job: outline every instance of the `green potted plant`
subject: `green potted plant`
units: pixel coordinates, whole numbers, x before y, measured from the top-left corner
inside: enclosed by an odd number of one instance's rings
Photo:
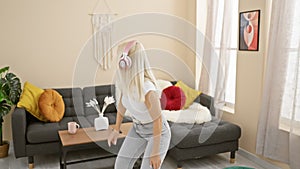
[[[3,138],[2,131],[3,117],[8,114],[17,103],[19,100],[20,95],[22,90],[21,91],[21,86],[20,79],[14,74],[9,72],[9,67],[5,67],[0,69],[0,158],[5,157],[8,155],[9,142],[8,141],[4,141]]]

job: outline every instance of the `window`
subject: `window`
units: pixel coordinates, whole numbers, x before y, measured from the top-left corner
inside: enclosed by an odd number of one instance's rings
[[[231,28],[230,28],[232,31],[231,35],[230,48],[226,49],[230,52],[227,59],[228,63],[228,78],[226,82],[225,97],[226,106],[233,108],[233,107],[235,103],[236,83],[236,66],[237,50],[238,42],[237,44],[238,34],[238,22],[239,18],[238,11],[238,1],[235,2],[237,3],[232,3],[232,5],[234,5],[232,9],[235,9],[231,12],[230,12],[232,20],[231,24]],[[221,40],[222,26],[223,18],[222,16],[224,12],[224,3],[227,1],[221,1],[218,14],[217,26],[218,38],[216,45],[216,49],[219,53],[220,49]]]
[[[239,20],[238,5],[238,0],[232,0],[226,1],[220,0],[216,0],[212,2],[211,0],[197,0],[197,11],[198,9],[197,16],[197,21],[199,18],[199,24],[197,23],[198,28],[204,32],[203,28],[209,29],[210,27],[206,25],[211,24],[212,35],[204,35],[206,36],[210,36],[211,42],[213,46],[214,50],[219,57],[220,55],[220,50],[225,51],[225,55],[226,69],[226,73],[227,79],[225,79],[226,87],[224,93],[225,106],[225,110],[228,111],[228,107],[233,110],[235,102],[236,84],[236,71],[237,57],[238,35],[238,24]],[[213,16],[214,19],[208,18],[203,22],[203,15],[205,18],[206,14],[202,11],[208,11],[213,13],[206,15],[208,16]],[[231,32],[229,38],[226,34],[229,29]],[[231,5],[229,10],[226,5]],[[227,23],[230,17],[230,24]],[[223,16],[225,15],[229,16],[226,18]],[[223,44],[227,42],[229,44]],[[226,39],[221,39],[225,37]],[[204,10],[204,6],[206,7]]]
[[[288,46],[290,47],[285,49],[288,54],[288,63],[286,71],[286,78],[283,98],[282,100],[282,104],[280,112],[281,112],[279,122],[279,128],[286,131],[291,131],[291,129],[298,135],[300,135],[300,78],[300,67],[299,60],[300,30],[300,21],[295,11],[294,15],[292,16],[295,22],[291,25],[289,25],[291,30],[290,40]],[[296,6],[300,7],[300,2],[298,1]],[[291,128],[291,123],[294,126]],[[299,8],[294,8],[297,9]]]

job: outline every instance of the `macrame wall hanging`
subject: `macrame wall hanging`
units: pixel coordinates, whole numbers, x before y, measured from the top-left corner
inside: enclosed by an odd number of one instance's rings
[[[111,49],[112,45],[111,38],[112,26],[110,25],[109,24],[114,16],[118,14],[113,13],[108,4],[106,0],[98,0],[91,14],[91,19],[93,35],[94,52],[94,56],[96,60],[100,65],[102,69],[106,70],[110,68],[111,66],[111,62],[113,55],[113,53]],[[97,8],[99,7],[103,8],[100,10]]]

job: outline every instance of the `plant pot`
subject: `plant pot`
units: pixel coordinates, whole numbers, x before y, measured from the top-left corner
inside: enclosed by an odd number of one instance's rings
[[[7,141],[2,142],[5,144],[1,145],[0,146],[0,158],[3,158],[8,156],[9,144],[9,142]]]

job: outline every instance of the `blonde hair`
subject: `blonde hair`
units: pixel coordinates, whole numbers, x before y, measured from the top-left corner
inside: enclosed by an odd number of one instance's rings
[[[136,42],[136,44],[129,50],[128,55],[131,59],[132,63],[131,67],[127,69],[122,69],[118,68],[117,78],[116,83],[117,87],[121,90],[122,95],[127,95],[134,99],[135,100],[141,101],[145,101],[144,84],[145,80],[150,80],[156,87],[156,80],[151,70],[151,68],[145,51],[143,46],[140,42]],[[119,45],[118,50],[118,57],[120,57],[123,52],[125,47],[128,42]]]

